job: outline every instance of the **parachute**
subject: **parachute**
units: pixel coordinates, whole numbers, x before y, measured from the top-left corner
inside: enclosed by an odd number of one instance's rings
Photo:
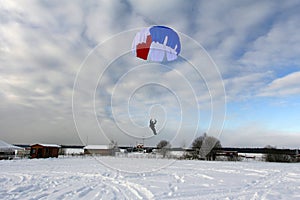
[[[135,37],[132,44],[132,52],[138,57],[145,60],[153,61],[157,62],[161,62],[165,60],[170,61],[176,60],[181,50],[180,38],[176,32],[172,29],[168,27],[164,26],[154,26],[145,28],[138,32]]]

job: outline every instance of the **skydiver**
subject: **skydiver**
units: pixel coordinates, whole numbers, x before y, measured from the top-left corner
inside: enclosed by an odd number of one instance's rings
[[[155,118],[154,120],[150,119],[150,123],[149,126],[153,132],[154,135],[157,135],[156,128],[155,130],[155,125],[157,122],[157,121]]]

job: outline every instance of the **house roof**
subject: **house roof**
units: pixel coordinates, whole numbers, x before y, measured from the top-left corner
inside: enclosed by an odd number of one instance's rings
[[[83,148],[85,149],[95,149],[93,150],[100,149],[112,149],[108,146],[110,145],[88,145]]]
[[[49,144],[41,143],[38,143],[30,145],[31,146],[38,145],[46,147],[55,147],[59,148],[62,146],[55,144]]]
[[[23,148],[9,144],[1,140],[0,141],[0,150],[3,151],[10,151],[19,150],[23,149]]]

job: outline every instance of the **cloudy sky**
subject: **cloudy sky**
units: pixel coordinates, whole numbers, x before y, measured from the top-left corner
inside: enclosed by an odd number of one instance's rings
[[[19,2],[0,0],[0,139],[13,143],[32,143],[37,142],[67,144],[104,144],[113,139],[120,144],[133,145],[144,140],[147,145],[156,145],[162,138],[172,141],[173,146],[189,146],[193,139],[205,132],[219,138],[223,146],[254,147],[262,147],[269,144],[279,147],[299,148],[300,134],[300,20],[300,1],[294,1],[232,1],[160,1],[25,1]],[[154,63],[135,58],[131,51],[132,40],[139,29],[153,25],[164,25],[172,28],[178,32],[182,45],[180,56],[175,62]],[[148,126],[149,118],[157,118],[158,136],[154,136]]]

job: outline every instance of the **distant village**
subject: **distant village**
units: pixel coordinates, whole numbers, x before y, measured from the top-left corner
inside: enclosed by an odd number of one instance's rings
[[[64,145],[37,143],[28,145],[26,144],[10,144],[0,140],[0,160],[23,159],[55,158],[69,156],[105,156],[145,158],[188,159],[208,160],[227,161],[245,161],[249,160],[275,162],[300,162],[300,158],[299,149],[279,149],[269,146],[262,148],[237,148],[216,146],[208,150],[203,147],[198,149],[194,146],[190,148],[172,148],[168,142],[163,140],[156,146],[145,146],[141,142],[133,146],[119,146],[113,142],[108,145]],[[201,143],[203,146],[203,141]]]

